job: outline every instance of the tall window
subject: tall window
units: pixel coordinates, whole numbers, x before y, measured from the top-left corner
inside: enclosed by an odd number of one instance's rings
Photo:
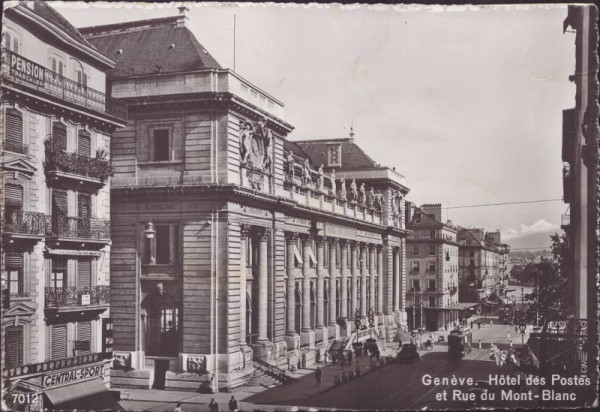
[[[428,253],[430,256],[434,256],[436,253],[436,246],[432,245],[431,244],[428,248]]]
[[[432,296],[428,297],[428,302],[429,300],[428,305],[430,307],[435,307],[436,305],[436,298]]]
[[[87,341],[89,345],[87,350],[77,350],[76,353],[77,356],[91,353],[91,322],[77,322],[76,327],[76,340],[81,341]]]
[[[23,326],[10,326],[5,329],[5,368],[11,368],[23,365],[24,361],[23,356],[24,349],[23,342]]]
[[[420,262],[418,261],[412,261],[412,272],[417,274],[420,273]]]
[[[413,254],[414,256],[418,256],[419,254],[419,247],[418,245],[414,245],[413,248]]]
[[[419,292],[420,290],[420,280],[413,280],[412,283],[412,287],[413,291],[415,291]]]
[[[436,237],[436,232],[435,230],[431,230],[430,229],[429,234],[430,239],[435,239]]]
[[[432,261],[428,262],[428,272],[435,272],[436,268],[435,267],[435,262],[430,262]]]
[[[12,51],[15,53],[19,53],[19,38],[15,32],[9,29],[5,29],[2,34],[3,38],[3,47]]]
[[[178,246],[177,226],[172,225],[156,225],[156,264],[171,264],[177,261],[179,244]]]
[[[166,161],[170,160],[169,151],[170,153],[169,134],[169,129],[154,129],[153,132],[154,156],[153,160],[158,161]]]
[[[55,325],[51,326],[51,335],[50,350],[51,360],[55,360],[62,359],[67,357],[67,325]]]
[[[428,291],[435,291],[436,289],[436,281],[431,279],[429,280],[428,281]]]
[[[177,356],[179,348],[179,314],[178,303],[172,296],[161,289],[160,289],[146,297],[142,303],[142,307],[146,310],[147,316],[146,355],[153,356]]]
[[[62,150],[67,151],[67,130],[66,126],[62,123],[58,122],[54,122],[52,126],[52,140],[54,149],[58,150]]]
[[[65,75],[64,74],[64,69],[65,65],[62,59],[56,55],[52,55],[51,60],[52,72],[57,73],[61,76]]]
[[[7,273],[8,279],[8,286],[10,295],[15,296],[21,295],[24,291],[23,270],[23,253],[7,253],[5,257],[5,265]]]
[[[5,222],[7,225],[6,229],[18,232],[20,224],[22,221],[23,197],[23,187],[19,185],[9,184],[4,185],[5,215]]]
[[[11,108],[7,108],[5,112],[6,113],[5,132],[5,142],[4,146],[6,150],[21,153],[23,153],[23,119],[21,111]]]
[[[91,258],[85,257],[79,257],[77,260],[77,280],[76,282],[78,290],[83,290],[87,288],[88,290],[91,286]]]
[[[89,131],[83,130],[79,130],[78,135],[78,140],[77,153],[84,156],[91,157],[91,135]]]
[[[50,283],[50,287],[57,288],[61,288],[66,287],[67,271],[67,259],[60,257],[54,257],[52,260],[52,267]]]

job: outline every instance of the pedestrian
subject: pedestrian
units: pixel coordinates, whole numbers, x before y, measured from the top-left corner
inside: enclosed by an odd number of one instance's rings
[[[175,410],[174,408],[173,412],[183,412],[182,405],[181,401],[180,403],[179,401],[176,405]]]
[[[238,406],[237,401],[233,395],[232,395],[230,400],[229,403],[229,408],[230,412],[236,412],[238,408]]]
[[[328,364],[328,353],[326,350],[324,356],[324,361],[326,367]]]
[[[400,338],[399,343],[398,349],[402,349],[402,341]]]
[[[219,411],[219,407],[217,402],[212,398],[208,406],[209,406],[209,411],[212,412],[217,412]]]
[[[479,321],[478,324],[478,329],[481,329],[481,321]]]
[[[510,337],[511,337],[510,331],[507,331],[507,340],[510,341]]]
[[[348,360],[350,366],[352,361],[353,355],[352,351],[349,351],[348,356]]]
[[[515,333],[517,333],[518,329],[518,325],[516,323],[514,326]]]
[[[494,321],[490,320],[490,328],[493,327],[493,322]]]
[[[480,338],[478,344],[479,342],[479,349],[482,349],[482,343]]]
[[[320,368],[320,367],[317,366],[317,368],[315,372],[315,375],[316,385],[319,386],[321,385],[321,378],[322,372]]]

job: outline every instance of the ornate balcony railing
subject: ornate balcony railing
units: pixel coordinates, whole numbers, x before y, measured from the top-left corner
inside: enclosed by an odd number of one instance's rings
[[[122,102],[107,98],[105,94],[92,88],[69,79],[15,53],[8,49],[3,48],[1,65],[2,71],[2,76],[18,83],[23,83],[49,94],[86,108],[113,116],[123,120],[127,120],[127,112],[126,105]]]
[[[111,233],[109,220],[93,219],[60,215],[46,216],[46,235],[64,238],[92,239],[103,240],[110,240]]]
[[[13,233],[43,236],[46,228],[45,224],[46,222],[45,215],[41,213],[27,211],[15,210],[5,214],[4,218],[3,227],[4,233]]]
[[[7,142],[4,142],[3,149],[6,151],[27,155],[29,155],[29,147],[28,145],[20,144],[15,144]]]
[[[64,151],[55,147],[53,140],[50,138],[45,141],[45,160],[44,165],[46,173],[58,171],[99,180],[103,182],[107,181],[109,177],[113,175],[113,169],[106,157],[106,151],[98,150],[95,158],[88,157],[77,153]]]
[[[45,308],[71,307],[84,307],[90,305],[106,305],[110,304],[110,287],[103,285],[82,288],[72,287],[55,288],[51,287],[45,287]]]

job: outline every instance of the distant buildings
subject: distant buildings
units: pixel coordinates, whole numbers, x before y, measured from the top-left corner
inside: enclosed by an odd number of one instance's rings
[[[104,409],[120,408],[105,388],[112,351],[110,332],[110,258],[111,246],[109,163],[112,131],[126,124],[126,108],[112,99],[106,88],[106,71],[114,67],[114,61],[89,44],[78,31],[45,2],[23,2],[4,10],[2,22],[1,113],[3,135],[2,150],[2,354],[3,394],[6,408],[23,409],[26,403],[15,403],[15,394],[25,396],[40,409],[79,409],[88,407],[86,396],[95,393],[95,406]]]

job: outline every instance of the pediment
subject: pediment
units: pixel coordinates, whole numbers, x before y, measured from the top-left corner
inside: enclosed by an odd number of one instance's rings
[[[20,158],[16,158],[11,160],[5,161],[2,164],[2,169],[4,175],[8,174],[11,178],[14,172],[14,178],[18,180],[22,176],[29,180],[30,180],[33,175],[37,169],[32,163],[24,159]]]
[[[20,302],[14,305],[13,305],[7,310],[2,314],[3,320],[3,324],[9,323],[19,323],[19,318],[21,322],[29,323],[30,321],[28,318],[32,316],[35,312],[35,308],[24,302]]]

